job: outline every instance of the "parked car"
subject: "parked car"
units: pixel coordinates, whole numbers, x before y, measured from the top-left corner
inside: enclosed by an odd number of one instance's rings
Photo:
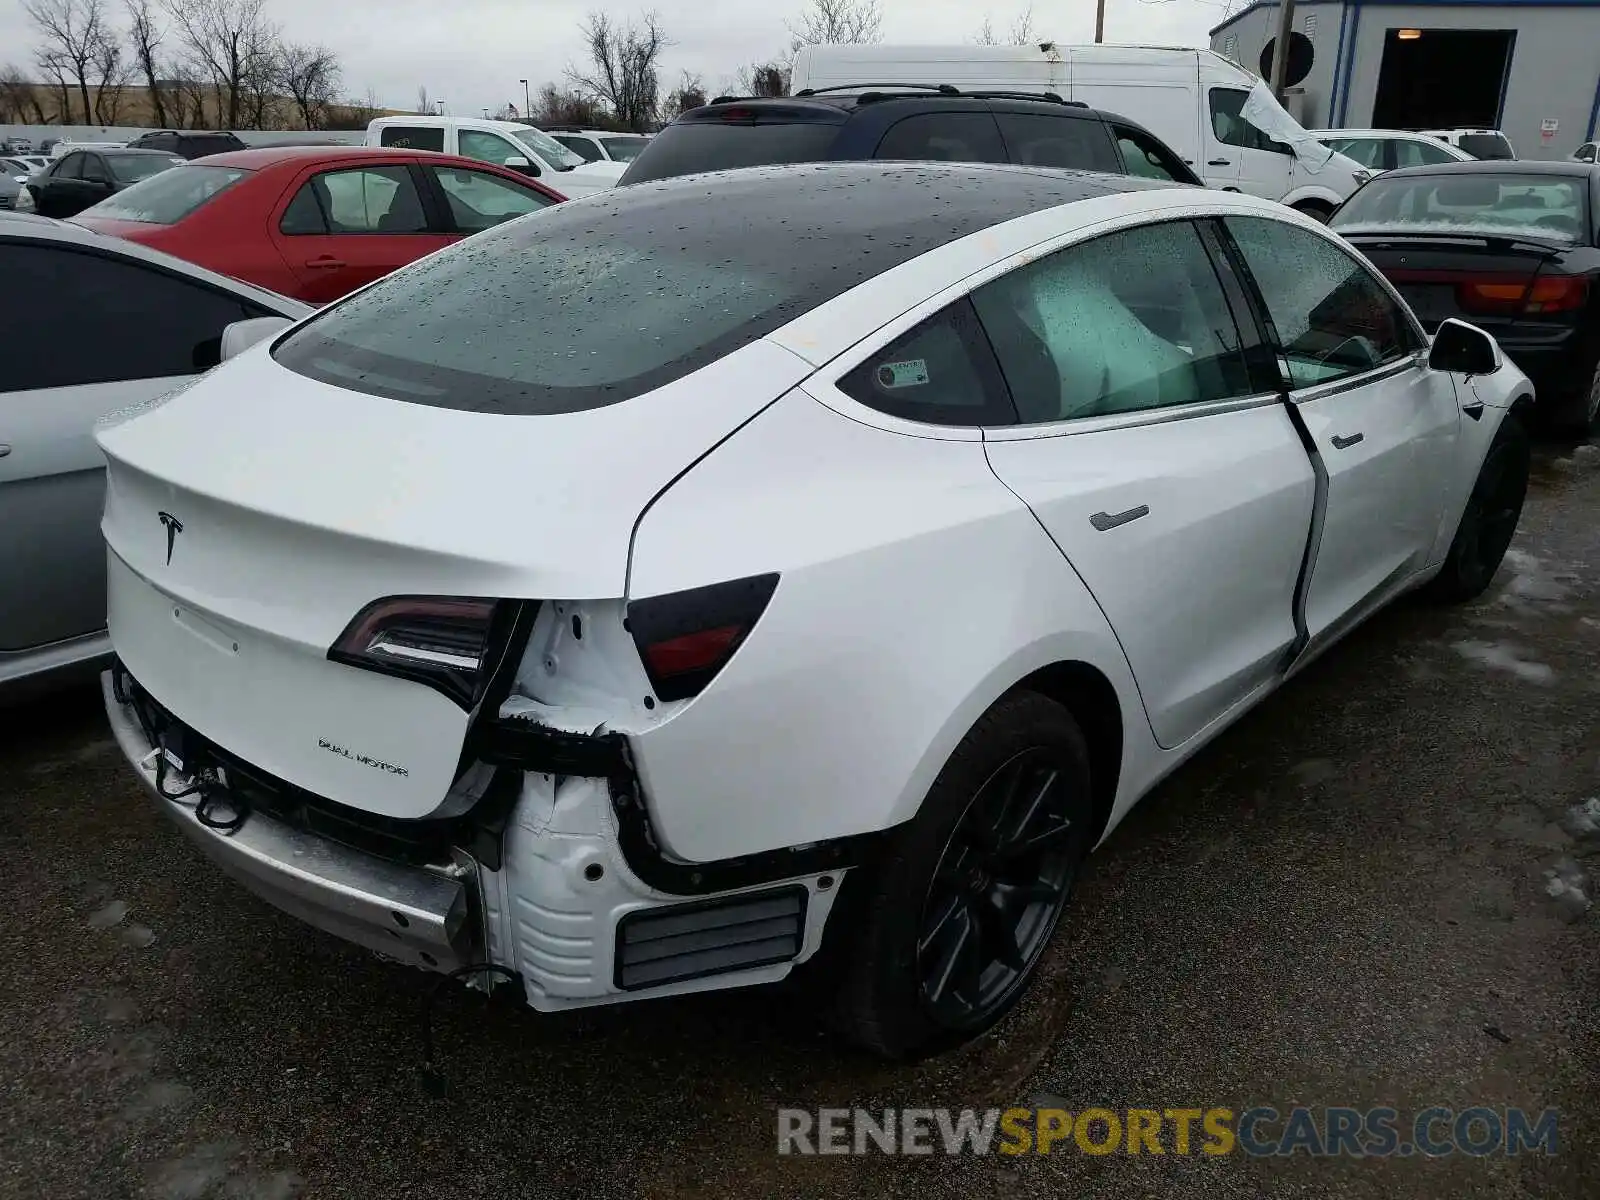
[[[1212,188],[1241,191],[1277,200],[1322,219],[1371,175],[1354,162],[1330,151],[1295,122],[1258,77],[1209,50],[1107,45],[1064,45],[1048,42],[1020,47],[835,45],[801,47],[794,60],[792,85],[796,92],[829,90],[870,81],[911,81],[951,85],[963,91],[1048,92],[1135,120],[1179,155]]]
[[[1382,130],[1329,129],[1311,131],[1323,144],[1353,160],[1375,174],[1400,167],[1436,164],[1455,161],[1473,161],[1473,156],[1453,145],[1427,135],[1404,131]]]
[[[1063,911],[1082,858],[1153,784],[1387,600],[1418,586],[1457,600],[1486,588],[1512,536],[1527,480],[1528,443],[1509,412],[1531,389],[1485,333],[1452,321],[1430,342],[1393,288],[1324,226],[1271,201],[1125,177],[1002,166],[855,162],[723,174],[645,185],[508,224],[411,266],[244,355],[155,411],[105,429],[111,623],[119,665],[103,679],[111,728],[134,770],[185,833],[250,889],[336,935],[431,971],[511,977],[535,1009],[556,1010],[774,981],[826,944],[838,946],[838,1021],[860,1043],[894,1056],[974,1036],[1016,1002]]]
[[[546,182],[569,198],[579,198],[615,185],[625,165],[608,161],[590,163],[537,128],[515,122],[471,118],[416,116],[374,118],[367,128],[366,145],[447,153],[500,165]]]
[[[0,143],[0,154],[10,155],[21,154],[30,154],[33,150],[33,144],[29,138],[18,136],[9,136]]]
[[[247,144],[231,131],[214,131],[210,132],[161,130],[142,134],[128,143],[129,147],[159,150],[179,155],[188,161],[217,154],[247,149]]]
[[[30,173],[46,169],[51,161],[47,156],[39,155],[20,154],[11,156],[26,167]]]
[[[29,176],[22,169],[21,164],[14,164],[12,160],[0,160],[0,210],[9,210],[14,209],[23,184]]]
[[[0,374],[0,556],[7,566],[0,573],[0,699],[101,668],[110,651],[105,614],[106,558],[99,527],[104,491],[103,459],[91,435],[95,421],[111,411],[147,404],[220,361],[223,332],[234,323],[262,318],[295,319],[309,308],[156,252],[53,220],[3,213],[0,223],[0,327],[5,330],[5,362]]]
[[[58,140],[50,140],[42,144],[42,149],[46,149],[52,161],[72,151],[91,150],[118,150],[126,148],[126,143],[110,141],[77,142],[67,138]]]
[[[1398,170],[1370,183],[1336,214],[1333,225],[1397,285],[1430,330],[1453,317],[1469,318],[1487,330],[1537,386],[1539,411],[1549,424],[1576,435],[1590,430],[1600,409],[1600,252],[1596,238],[1600,209],[1600,167],[1569,162],[1472,162]]]
[[[324,304],[462,237],[563,200],[560,194],[511,170],[455,156],[359,147],[289,147],[255,149],[214,155],[149,180],[77,215],[77,224],[157,248],[223,273],[313,304]]]
[[[588,162],[604,161],[631,162],[651,140],[647,135],[562,127],[553,127],[545,130],[553,138]]]
[[[1421,132],[1459,148],[1478,160],[1511,160],[1517,158],[1514,148],[1505,134],[1497,129],[1450,129],[1426,130]]]
[[[689,174],[766,164],[867,159],[937,160],[1020,164],[1136,175],[1201,186],[1199,178],[1154,135],[1131,121],[1052,98],[982,92],[965,94],[952,89],[903,87],[778,99],[727,99],[684,113],[659,132],[621,178],[625,185]]]
[[[16,183],[24,182],[27,177],[39,169],[20,156],[0,157],[0,174],[11,177]]]
[[[1598,149],[1600,149],[1600,144],[1593,142],[1587,142],[1580,146],[1571,157],[1573,161],[1588,163],[1595,163]]]
[[[128,187],[157,174],[185,164],[185,159],[162,152],[120,148],[113,150],[73,151],[58,158],[46,169],[29,177],[22,187],[15,204],[16,210],[54,218],[70,217]]]

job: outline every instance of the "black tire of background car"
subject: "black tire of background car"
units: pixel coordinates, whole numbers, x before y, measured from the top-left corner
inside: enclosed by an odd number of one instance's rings
[[[1551,433],[1568,438],[1587,438],[1593,430],[1596,420],[1595,404],[1600,395],[1600,330],[1590,337],[1592,344],[1579,369],[1570,390],[1553,397],[1547,415]]]
[[[838,932],[850,939],[837,959],[838,979],[831,1012],[834,1029],[857,1045],[889,1059],[920,1057],[972,1039],[1004,1017],[1025,990],[1068,902],[1076,870],[1095,840],[1087,747],[1077,723],[1063,706],[1036,693],[1018,690],[997,701],[967,733],[937,777],[915,819],[895,829],[874,866],[847,877]],[[1061,777],[1061,792],[1075,835],[1062,849],[1068,864],[1058,900],[1045,917],[1011,986],[974,1020],[954,1028],[940,1021],[924,998],[919,958],[930,886],[965,816],[988,782],[1021,754],[1045,754]]]
[[[1331,206],[1321,202],[1307,200],[1293,206],[1295,210],[1323,224],[1327,224],[1331,218],[1333,210]]]
[[[1527,433],[1515,417],[1508,415],[1503,421],[1481,467],[1440,574],[1428,584],[1427,592],[1434,600],[1457,604],[1477,597],[1489,586],[1513,537],[1526,494],[1530,460],[1530,447]]]

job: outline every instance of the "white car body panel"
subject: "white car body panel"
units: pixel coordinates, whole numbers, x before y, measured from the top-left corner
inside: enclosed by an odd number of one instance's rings
[[[112,636],[133,679],[181,721],[239,758],[318,795],[385,818],[436,816],[482,782],[460,763],[473,714],[425,685],[327,660],[328,649],[367,603],[394,595],[481,596],[542,602],[496,716],[586,743],[621,742],[647,823],[654,864],[693,873],[776,855],[765,881],[803,890],[808,906],[791,959],[631,992],[611,977],[622,918],[684,900],[623,851],[621,826],[640,808],[592,775],[521,767],[499,864],[454,868],[476,881],[488,959],[519,973],[531,1005],[551,1010],[779,979],[818,948],[839,873],[789,866],[786,854],[909,822],[963,735],[1008,690],[1063,665],[1093,677],[1121,732],[1096,800],[1102,838],[1142,794],[1384,600],[1438,570],[1489,442],[1528,380],[1507,361],[1475,380],[1437,374],[1419,360],[1316,389],[1038,426],[981,429],[921,425],[869,409],[836,386],[843,376],[914,323],[991,278],[1095,234],[1182,215],[1260,214],[1340,241],[1317,223],[1258,197],[1176,188],[1090,198],[995,225],[887,270],[694,373],[635,399],[557,417],[484,414],[412,404],[322,384],[280,367],[260,345],[154,411],[101,433],[111,478],[103,529],[112,554]],[[779,581],[748,635],[698,695],[658,703],[627,624],[628,604],[774,572]],[[358,899],[378,920],[322,916],[326,895],[299,911],[365,945],[386,944],[383,897]],[[153,757],[125,704],[111,696],[112,727],[131,758]],[[159,510],[183,520],[172,554]],[[188,828],[221,860],[224,841]]]
[[[1326,165],[1316,167],[1297,156],[1219,142],[1210,117],[1207,90],[1216,85],[1248,92],[1258,79],[1212,51],[1178,47],[1051,44],[1048,51],[1037,47],[834,45],[800,47],[793,65],[792,90],[847,87],[874,82],[949,84],[965,90],[1053,91],[1067,99],[1135,120],[1160,138],[1195,170],[1210,188],[1239,191],[1292,205],[1311,201],[1335,207],[1367,178],[1356,163],[1337,153]]]

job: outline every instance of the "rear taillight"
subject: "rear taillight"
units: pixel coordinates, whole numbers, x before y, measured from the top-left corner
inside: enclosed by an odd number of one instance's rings
[[[328,652],[329,660],[422,683],[444,694],[465,708],[470,708],[480,696],[493,666],[488,661],[495,639],[500,603],[492,599],[418,596],[389,597],[370,604],[357,615]]]
[[[772,573],[632,602],[627,607],[628,626],[657,698],[666,701],[686,699],[699,694],[728,662],[764,612],[780,577]]]
[[[1487,278],[1463,281],[1457,284],[1457,296],[1460,307],[1467,312],[1490,314],[1544,313],[1575,310],[1583,307],[1587,300],[1587,282],[1584,277],[1551,275],[1535,278],[1530,289],[1526,279]]]

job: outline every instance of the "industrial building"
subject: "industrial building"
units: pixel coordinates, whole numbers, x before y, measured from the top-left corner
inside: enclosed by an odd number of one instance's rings
[[[1467,127],[1501,129],[1523,159],[1564,158],[1595,136],[1600,99],[1600,0],[1299,0],[1292,15],[1294,31],[1310,40],[1311,69],[1285,102],[1306,127],[1425,129]],[[1263,52],[1276,35],[1280,15],[1277,0],[1257,0],[1212,29],[1210,48],[1256,72],[1263,72]]]

